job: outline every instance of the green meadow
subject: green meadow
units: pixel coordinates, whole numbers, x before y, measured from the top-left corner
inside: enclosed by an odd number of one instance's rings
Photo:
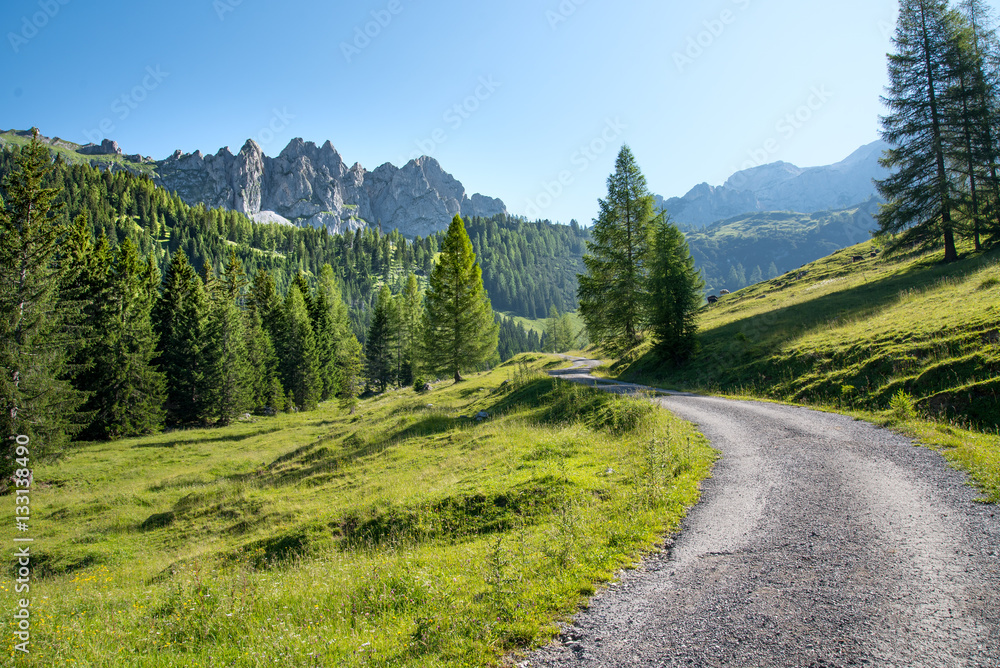
[[[553,380],[541,373],[554,357],[524,356],[462,384],[443,383],[426,395],[404,389],[362,401],[355,416],[331,402],[312,412],[256,418],[224,428],[183,430],[111,443],[77,444],[58,461],[36,465],[32,498],[31,654],[23,666],[490,666],[508,655],[543,642],[599,587],[675,531],[708,473],[715,455],[694,428],[640,398],[624,398]],[[5,609],[15,610],[10,571],[1,582]],[[1,504],[0,521],[13,526],[12,502]]]

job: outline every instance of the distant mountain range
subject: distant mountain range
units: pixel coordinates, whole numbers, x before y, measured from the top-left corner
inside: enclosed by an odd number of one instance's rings
[[[664,198],[657,196],[657,205],[666,208],[674,222],[688,226],[701,227],[737,216],[772,211],[783,211],[807,214],[842,209],[860,204],[878,196],[871,180],[884,178],[888,172],[877,162],[888,145],[880,140],[860,148],[840,162],[828,166],[803,168],[781,161],[755,167],[735,173],[722,186],[711,186],[706,183],[699,184],[682,197]]]
[[[158,185],[175,192],[187,203],[237,210],[260,222],[273,222],[325,228],[334,233],[370,226],[381,226],[383,230],[397,229],[408,237],[429,235],[446,228],[453,215],[488,217],[508,213],[502,200],[475,194],[469,196],[461,183],[443,169],[435,159],[423,156],[399,168],[387,163],[370,172],[357,163],[349,167],[329,141],[321,146],[296,138],[275,158],[266,157],[257,143],[249,139],[235,156],[226,146],[214,154],[176,152],[164,160],[124,154],[115,141],[81,145],[57,138],[44,140],[67,159],[150,174]],[[0,144],[23,144],[31,133],[13,130],[0,134]]]

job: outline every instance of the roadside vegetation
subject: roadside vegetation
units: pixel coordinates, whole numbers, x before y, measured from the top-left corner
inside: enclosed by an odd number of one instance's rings
[[[674,530],[694,502],[715,455],[694,428],[643,400],[615,396],[553,380],[540,372],[556,358],[524,355],[494,371],[422,394],[402,389],[360,402],[353,416],[331,400],[312,412],[259,418],[221,428],[180,430],[114,442],[77,444],[59,461],[36,467],[33,497],[32,657],[39,665],[62,666],[293,666],[494,666],[504,654],[540,643],[599,586]],[[7,573],[1,583],[8,603],[15,594]],[[4,505],[0,521],[12,524],[12,504]]]
[[[971,246],[960,246],[966,255],[955,263],[941,264],[941,251],[888,258],[875,253],[879,243],[872,241],[839,252],[784,275],[720,298],[719,303],[702,308],[699,321],[701,351],[681,367],[664,366],[648,348],[639,348],[611,369],[618,377],[657,386],[759,398],[858,412],[872,419],[901,426],[949,452],[958,441],[968,444],[948,455],[973,474],[992,500],[1000,500],[1000,441],[997,437],[1000,413],[1000,251],[974,253]]]

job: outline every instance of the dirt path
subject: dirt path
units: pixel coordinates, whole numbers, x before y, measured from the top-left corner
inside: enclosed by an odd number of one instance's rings
[[[702,502],[691,511],[675,544],[597,595],[557,641],[528,657],[521,666],[763,666],[1000,667],[1000,520],[996,507],[979,504],[964,475],[948,468],[941,456],[889,431],[843,416],[779,405],[674,394],[653,399],[676,414],[699,425],[723,456],[705,485]],[[635,390],[636,386],[610,384],[588,375],[595,362],[582,361],[554,375],[619,391]]]

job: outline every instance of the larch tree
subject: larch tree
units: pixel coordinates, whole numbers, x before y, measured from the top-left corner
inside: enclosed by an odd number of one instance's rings
[[[592,229],[592,241],[587,242],[588,252],[582,258],[588,273],[579,275],[578,295],[581,313],[591,340],[610,353],[621,355],[641,342],[651,225],[657,218],[646,182],[628,145],[619,152],[614,173],[607,178],[608,196],[599,201],[599,214]]]
[[[897,250],[913,242],[927,246],[940,242],[944,244],[946,261],[957,260],[954,213],[961,196],[949,171],[947,93],[954,77],[951,53],[953,42],[947,15],[947,3],[940,0],[901,0],[894,42],[895,52],[888,55],[889,87],[882,99],[889,112],[881,118],[881,137],[891,146],[880,161],[883,166],[893,171],[886,178],[876,181],[876,187],[887,202],[878,212],[877,219],[882,233],[900,234],[888,250]]]
[[[424,363],[431,372],[450,374],[457,383],[462,381],[461,371],[478,366],[494,355],[497,349],[499,325],[495,321],[490,301],[483,286],[482,275],[462,218],[456,213],[442,242],[439,262],[432,269],[425,301],[424,340]]]

